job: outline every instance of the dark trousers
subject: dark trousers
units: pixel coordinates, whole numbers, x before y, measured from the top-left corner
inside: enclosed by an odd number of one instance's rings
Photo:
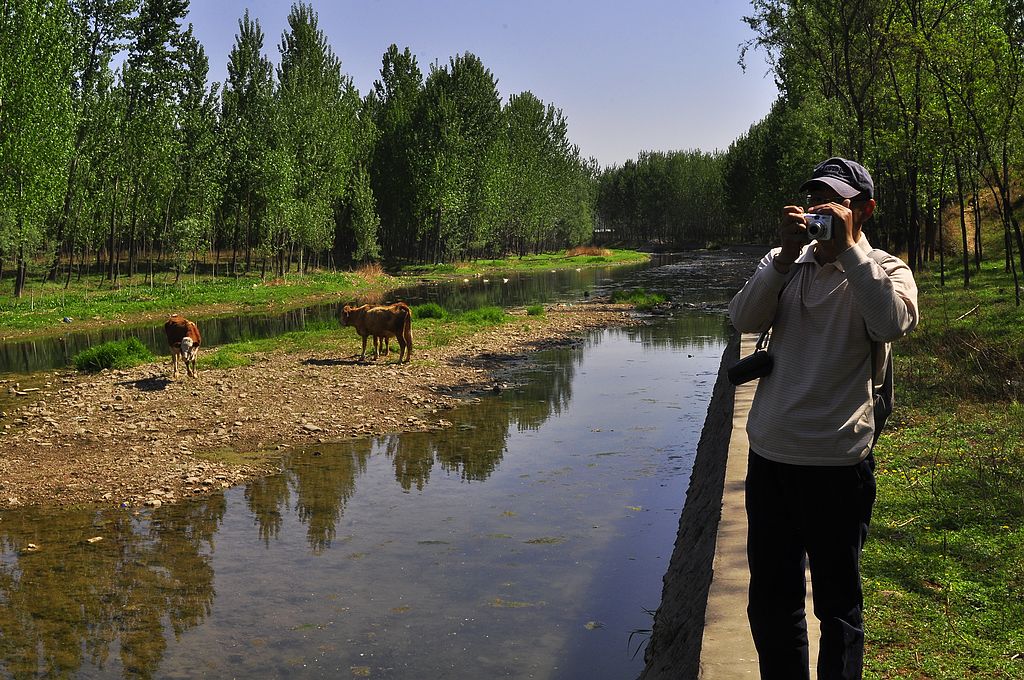
[[[864,634],[862,617],[863,599],[859,567],[860,555],[867,533],[875,496],[874,461],[871,455],[857,465],[836,467],[788,465],[767,460],[751,451],[746,482],[746,506],[748,522],[747,554],[750,573],[748,616],[758,656],[762,680],[800,680],[809,678],[808,641],[805,614],[805,557],[809,561],[814,613],[821,622],[818,664],[818,680],[858,679],[862,677]]]

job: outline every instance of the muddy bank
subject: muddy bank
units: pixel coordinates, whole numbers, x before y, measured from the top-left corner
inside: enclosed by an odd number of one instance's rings
[[[276,472],[279,453],[291,446],[403,431],[449,427],[444,414],[477,392],[500,390],[510,370],[529,361],[530,352],[578,341],[583,332],[602,327],[639,324],[628,305],[597,303],[551,306],[544,317],[530,317],[521,312],[514,321],[460,339],[448,346],[415,351],[412,364],[398,364],[395,358],[360,364],[354,356],[309,352],[302,354],[272,353],[255,357],[252,366],[202,370],[198,379],[171,379],[167,362],[87,376],[70,371],[56,371],[20,406],[0,416],[0,508],[24,505],[78,505],[91,503],[154,506],[237,484],[256,476]]]
[[[713,566],[726,472],[734,409],[735,389],[726,378],[726,368],[734,363],[739,353],[739,335],[735,333],[725,351],[699,442],[673,553],[664,580],[662,599],[655,616],[651,638],[645,652],[645,668],[640,677],[644,680],[690,678],[698,678],[701,647],[707,602],[713,574]]]

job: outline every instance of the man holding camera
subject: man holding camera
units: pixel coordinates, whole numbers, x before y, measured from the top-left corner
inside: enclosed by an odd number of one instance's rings
[[[842,158],[831,158],[816,166],[810,179],[801,186],[805,204],[784,206],[779,232],[782,245],[767,254],[729,307],[732,323],[740,332],[761,332],[771,327],[772,372],[760,379],[748,416],[749,460],[746,482],[747,548],[750,577],[748,616],[763,679],[793,680],[809,678],[804,571],[809,560],[815,614],[822,623],[817,666],[819,680],[861,678],[863,662],[863,601],[859,563],[875,497],[873,446],[875,437],[874,396],[888,357],[888,343],[910,332],[918,323],[917,289],[910,268],[896,257],[871,247],[861,229],[876,207],[872,177],[861,164]]]

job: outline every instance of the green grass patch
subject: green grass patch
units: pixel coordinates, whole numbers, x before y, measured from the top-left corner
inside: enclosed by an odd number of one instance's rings
[[[501,307],[487,306],[455,313],[435,303],[427,303],[413,307],[413,325],[414,347],[421,348],[448,346],[460,338],[468,336],[484,328],[506,323],[512,318]]]
[[[633,305],[639,310],[644,311],[648,311],[667,300],[666,296],[656,293],[649,292],[642,288],[627,290],[617,290],[612,293],[611,300],[614,303],[628,303]]]
[[[223,369],[235,368],[250,365],[252,362],[249,357],[234,350],[228,347],[220,347],[212,353],[208,355],[201,355],[197,362],[200,368]]]
[[[1019,403],[973,404],[951,399],[938,408],[934,400],[928,408],[906,408],[896,412],[904,419],[884,434],[877,449],[878,495],[870,535],[863,556],[868,644],[865,678],[969,678],[1024,677],[1024,659],[1012,657],[1024,651],[1024,442],[1024,413]]]
[[[916,274],[922,322],[911,335],[895,343],[896,410],[876,449],[878,498],[863,558],[867,632],[865,678],[1024,678],[1024,416],[1022,376],[1024,353],[1024,312],[1016,305],[1012,275],[1005,271],[999,257],[972,276],[970,288],[964,289],[961,269],[947,269],[945,285],[941,285],[936,263]]]
[[[921,319],[918,329],[897,344],[896,366],[901,378],[899,389],[918,403],[944,398],[1024,401],[1024,308],[1016,305],[1012,275],[1005,271],[1000,259],[993,262],[983,262],[981,271],[972,275],[970,288],[963,289],[962,272],[959,266],[947,271],[945,285],[941,285],[936,269],[917,273]]]
[[[528,316],[545,316],[545,308],[541,305],[531,305],[526,308]]]
[[[120,320],[130,323],[174,312],[188,313],[194,310],[229,309],[244,312],[271,307],[280,310],[327,299],[356,297],[374,287],[388,289],[398,285],[397,279],[379,276],[373,284],[355,273],[331,272],[315,272],[300,276],[296,274],[263,282],[258,276],[228,277],[184,277],[176,284],[171,277],[157,274],[155,282],[146,282],[141,275],[121,279],[117,289],[99,277],[73,283],[66,291],[61,284],[32,282],[21,299],[13,298],[7,290],[0,292],[0,328],[32,334],[74,330],[81,324]],[[72,317],[72,324],[62,324],[63,317]]]
[[[412,308],[413,319],[444,319],[447,313],[445,309],[440,305],[436,303],[427,303],[414,306]]]
[[[462,323],[478,327],[498,325],[505,322],[508,316],[502,308],[494,306],[487,306],[462,312],[454,317],[455,323]]]
[[[138,338],[132,337],[128,339],[108,342],[89,348],[75,355],[72,361],[77,370],[85,372],[98,372],[105,369],[125,369],[153,361],[156,359]]]
[[[425,265],[410,265],[402,268],[401,273],[405,275],[444,278],[452,276],[470,276],[501,272],[529,271],[547,269],[568,269],[592,266],[614,265],[645,262],[649,259],[649,254],[628,250],[609,250],[607,255],[580,254],[571,256],[564,252],[529,255],[521,257],[516,256],[500,259],[479,259],[466,262]]]

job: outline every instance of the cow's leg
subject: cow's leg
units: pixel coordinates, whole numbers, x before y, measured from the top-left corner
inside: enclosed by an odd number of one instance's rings
[[[367,340],[368,336],[363,334],[362,339],[362,351],[359,360],[362,361],[365,359]]]
[[[176,353],[172,353],[173,378],[177,380],[178,372],[178,356]]]

